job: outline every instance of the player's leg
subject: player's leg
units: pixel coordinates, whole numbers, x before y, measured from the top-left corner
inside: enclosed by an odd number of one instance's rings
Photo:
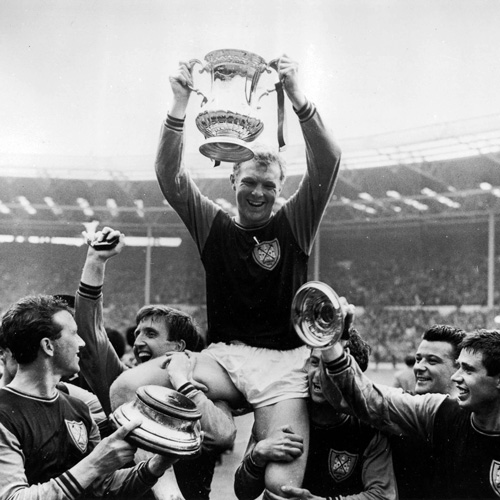
[[[122,404],[134,399],[136,391],[141,386],[152,384],[173,388],[167,372],[163,367],[166,358],[162,356],[151,360],[125,371],[115,380],[110,389],[111,406],[113,410]],[[200,353],[191,353],[193,368],[193,378],[208,388],[207,396],[213,400],[224,400],[236,408],[241,405],[242,397],[221,365],[211,358]]]
[[[306,399],[302,398],[297,398],[281,401],[272,405],[255,409],[255,426],[257,439],[261,440],[266,438],[283,425],[290,425],[293,431],[303,437],[304,441],[304,451],[302,455],[291,463],[280,462],[272,462],[267,465],[265,478],[266,484],[266,489],[272,493],[277,495],[281,495],[281,486],[286,485],[301,487],[304,475],[307,460],[309,444],[309,422]]]

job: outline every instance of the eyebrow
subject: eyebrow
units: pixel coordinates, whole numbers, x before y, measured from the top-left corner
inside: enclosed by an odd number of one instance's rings
[[[470,371],[476,371],[476,370],[473,366],[468,364],[468,363],[458,361],[458,362],[462,369],[464,369]]]

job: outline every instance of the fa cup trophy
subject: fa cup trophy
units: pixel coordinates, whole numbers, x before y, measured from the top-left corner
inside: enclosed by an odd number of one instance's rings
[[[142,421],[141,425],[130,432],[126,438],[138,448],[151,452],[182,457],[196,457],[201,450],[202,437],[200,420],[201,414],[194,403],[190,399],[178,392],[165,387],[153,385],[147,385],[137,388],[135,400],[124,404],[117,408],[110,417],[111,421],[116,428],[120,427],[137,418]]]
[[[222,49],[210,52],[204,58],[205,64],[196,58],[190,61],[191,65],[201,64],[200,73],[207,72],[211,77],[211,93],[208,98],[197,88],[189,88],[203,97],[202,108],[196,119],[196,125],[206,139],[199,149],[202,154],[214,160],[218,164],[222,161],[235,163],[252,159],[254,155],[249,144],[261,134],[264,124],[258,116],[260,99],[274,90],[278,91],[278,139],[280,147],[284,146],[282,129],[283,117],[283,93],[280,82],[273,89],[267,90],[257,96],[259,79],[264,72],[271,73],[271,68],[276,70],[277,59],[267,63],[262,57],[247,51],[232,49]]]
[[[313,348],[322,348],[339,340],[343,334],[345,323],[345,315],[339,298],[333,289],[324,283],[316,281],[310,281],[301,286],[296,293],[292,303],[292,321],[295,329],[299,337],[309,346]]]

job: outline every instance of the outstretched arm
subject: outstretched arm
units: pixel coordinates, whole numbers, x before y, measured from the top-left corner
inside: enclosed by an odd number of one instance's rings
[[[120,360],[110,341],[104,328],[102,291],[107,261],[121,252],[125,244],[123,234],[106,226],[103,230],[88,236],[89,245],[79,287],[76,296],[75,319],[78,329],[78,333],[87,344],[81,352],[81,373],[101,403],[107,415],[111,412],[109,397],[109,388],[118,375],[128,368]],[[117,238],[117,243],[115,248],[99,250],[94,245]]]

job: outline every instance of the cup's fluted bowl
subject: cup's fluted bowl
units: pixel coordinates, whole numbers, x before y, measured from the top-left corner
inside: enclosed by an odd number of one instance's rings
[[[309,346],[315,348],[319,348],[324,347],[339,340],[344,330],[344,316],[341,304],[338,296],[333,289],[324,283],[317,281],[310,281],[301,286],[295,295],[292,304],[292,322],[296,332],[301,339]]]
[[[193,401],[176,391],[160,386],[148,385],[138,388],[134,401],[122,405],[114,411],[110,417],[115,427],[119,427],[137,418],[142,419],[142,424],[128,434],[127,439],[139,448],[161,454],[183,456],[195,456],[200,452],[202,440],[200,422],[201,414]]]

